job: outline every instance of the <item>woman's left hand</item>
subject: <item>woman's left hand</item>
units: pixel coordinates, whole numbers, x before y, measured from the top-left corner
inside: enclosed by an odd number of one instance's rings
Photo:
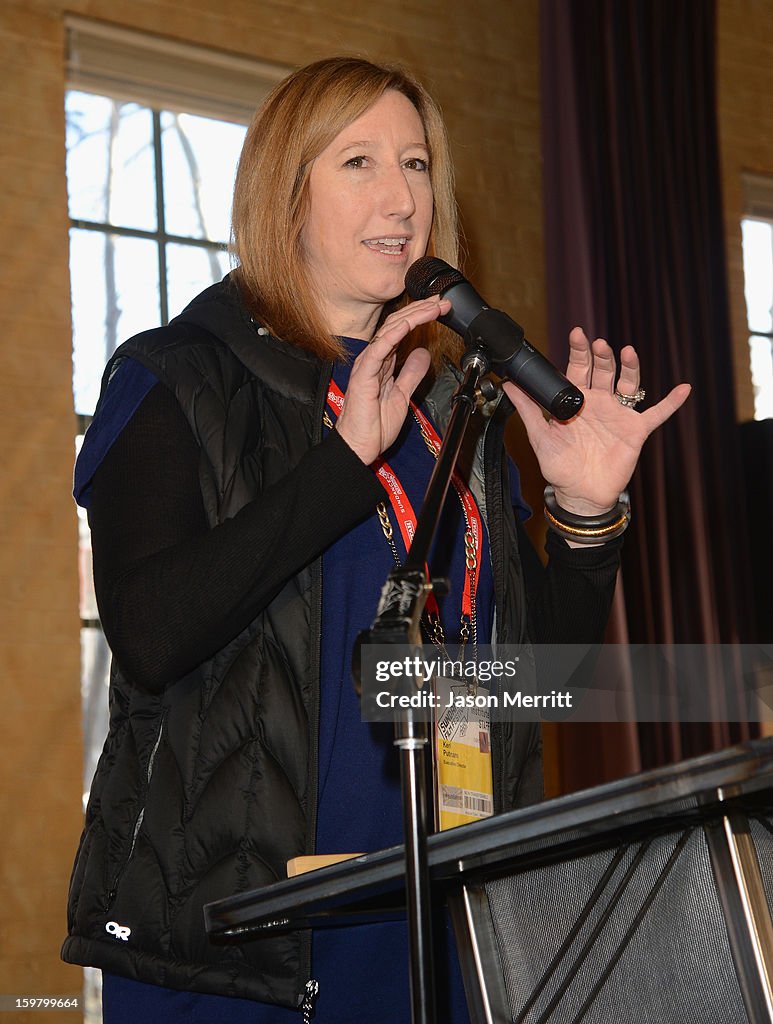
[[[503,387],[522,418],[543,476],[554,487],[557,502],[564,509],[578,515],[597,515],[612,508],[629,482],[646,438],[680,408],[690,393],[690,384],[680,384],[658,403],[641,412],[622,404],[615,396],[615,390],[624,395],[634,395],[640,387],[639,360],[633,347],[627,346],[621,350],[619,378],[614,352],[604,339],[596,339],[591,346],[582,328],[574,328],[569,335],[570,352],[566,377],[583,392],[585,401],[579,413],[568,421],[546,420],[540,407],[514,384],[506,382]]]

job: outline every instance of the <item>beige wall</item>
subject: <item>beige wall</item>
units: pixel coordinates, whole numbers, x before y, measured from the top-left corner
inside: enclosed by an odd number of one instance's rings
[[[221,6],[206,0],[90,0],[3,0],[0,9],[0,233],[3,271],[0,280],[0,405],[2,452],[0,671],[3,714],[0,723],[0,992],[37,995],[77,992],[80,972],[58,962],[68,876],[80,827],[81,769],[76,524],[69,493],[73,452],[66,195],[64,172],[64,10],[200,44],[293,65],[336,52],[352,52],[409,63],[431,88],[445,109],[457,159],[460,199],[471,251],[468,268],[490,299],[515,312],[535,340],[544,337],[539,162],[538,157],[537,0],[481,0],[475,3],[432,0],[308,0],[304,2],[237,0]]]
[[[0,345],[0,405],[2,452],[0,531],[0,682],[3,712],[0,722],[0,994],[43,995],[78,991],[77,972],[56,964],[56,941],[62,931],[62,897],[68,874],[67,862],[77,836],[81,790],[78,621],[76,566],[76,526],[68,494],[73,450],[73,405],[68,389],[71,376],[66,204],[61,106],[63,76],[60,26],[42,11],[5,6],[0,14],[0,52],[4,71],[0,88]]]

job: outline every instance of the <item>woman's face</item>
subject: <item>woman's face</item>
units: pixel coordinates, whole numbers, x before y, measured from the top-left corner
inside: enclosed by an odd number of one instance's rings
[[[429,156],[421,118],[412,103],[401,93],[391,89],[341,132],[312,163],[309,180],[309,213],[301,235],[306,258],[328,328],[334,334],[371,339],[383,305],[403,292],[405,271],[426,250],[433,216],[433,197],[428,168]]]

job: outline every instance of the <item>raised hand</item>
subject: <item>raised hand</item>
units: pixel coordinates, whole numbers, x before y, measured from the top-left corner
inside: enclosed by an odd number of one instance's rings
[[[539,406],[512,383],[505,383],[504,388],[522,418],[543,476],[554,487],[558,504],[571,513],[592,516],[612,508],[629,481],[646,438],[680,408],[690,393],[690,384],[680,384],[658,403],[641,412],[621,403],[614,393],[633,397],[640,387],[639,357],[633,347],[627,346],[621,350],[619,377],[614,352],[604,339],[596,339],[591,345],[582,329],[574,327],[569,336],[570,349],[567,377],[584,392],[585,402],[579,413],[566,423],[545,419]]]
[[[451,302],[434,296],[425,300],[413,302],[391,314],[384,321],[366,348],[354,362],[342,410],[336,424],[337,431],[365,464],[370,464],[395,441],[407,415],[410,397],[430,367],[430,356],[426,349],[417,349],[410,353],[397,377],[393,377],[398,346],[405,336],[418,325],[428,322],[449,311]]]

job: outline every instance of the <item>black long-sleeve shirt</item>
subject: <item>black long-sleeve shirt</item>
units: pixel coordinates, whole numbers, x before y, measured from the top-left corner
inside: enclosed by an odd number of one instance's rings
[[[341,533],[341,493],[357,491],[364,516],[385,496],[381,485],[334,430],[322,443],[312,448],[286,476],[226,522],[209,528],[199,488],[199,449],[181,409],[171,392],[160,383],[150,390],[99,466],[93,480],[90,510],[96,591],[104,632],[119,661],[140,684],[155,690],[185,674],[226,645],[260,612],[286,579],[324,551]],[[615,584],[621,541],[586,549],[573,549],[552,534],[547,537],[548,566],[544,569],[523,528],[518,526],[532,640],[536,643],[587,643],[601,640]],[[309,513],[308,494],[315,494],[313,515]]]

